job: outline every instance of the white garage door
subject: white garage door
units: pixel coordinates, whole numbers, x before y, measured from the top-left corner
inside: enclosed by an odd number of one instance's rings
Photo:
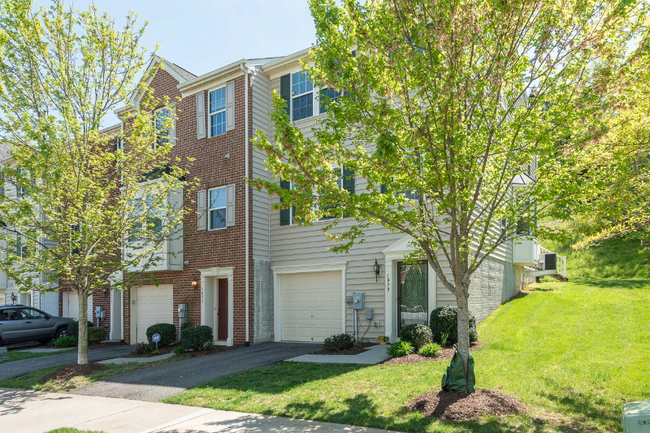
[[[173,323],[173,285],[162,285],[158,286],[143,286],[131,290],[136,292],[136,343],[147,342],[146,333],[147,328],[158,323]]]
[[[282,340],[290,341],[321,342],[328,337],[342,332],[343,309],[342,288],[342,275],[340,271],[287,274],[281,276],[282,304]]]
[[[79,300],[78,296],[76,292],[69,291],[67,292],[63,292],[63,317],[67,317],[72,318],[78,320],[79,316]],[[87,318],[91,322],[93,317],[92,305],[92,296],[88,297]]]

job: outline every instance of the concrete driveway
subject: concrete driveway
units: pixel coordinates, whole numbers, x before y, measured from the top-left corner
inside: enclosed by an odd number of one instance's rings
[[[49,355],[45,356],[32,358],[0,364],[0,381],[14,378],[41,369],[73,364],[77,362],[77,351],[66,353]],[[130,354],[133,350],[133,346],[125,345],[102,348],[101,346],[97,348],[93,348],[89,350],[89,361],[94,362],[118,357]]]
[[[250,369],[262,367],[317,350],[322,345],[298,343],[260,343],[248,347],[244,347],[216,354],[141,369],[110,377],[74,391],[75,395],[98,396],[155,402],[206,382]]]
[[[220,411],[193,407],[98,397],[93,397],[63,394],[43,393],[21,390],[0,389],[0,430],[4,433],[40,433],[54,429],[66,427],[110,433],[159,432],[174,433],[209,432],[312,432],[322,433],[329,432],[381,433],[381,430],[335,424],[235,412]]]

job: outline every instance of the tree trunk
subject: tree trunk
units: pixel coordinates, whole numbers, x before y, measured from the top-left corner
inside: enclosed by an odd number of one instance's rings
[[[466,377],[468,372],[468,365],[470,350],[469,321],[469,315],[468,302],[467,297],[463,294],[456,295],[458,308],[458,319],[457,323],[458,343],[458,351],[463,360]],[[462,293],[467,291],[461,290]]]
[[[88,303],[87,303],[89,296],[87,291],[78,292],[79,304],[79,316],[78,321],[79,325],[78,332],[78,364],[83,365],[88,364],[88,332],[87,307]]]

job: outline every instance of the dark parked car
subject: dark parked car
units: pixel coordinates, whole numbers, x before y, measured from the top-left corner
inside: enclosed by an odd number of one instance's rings
[[[66,334],[67,325],[75,321],[70,318],[55,317],[48,314],[35,308],[21,305],[5,305],[0,307],[0,345],[5,344],[32,341],[48,342],[54,338],[58,338]]]

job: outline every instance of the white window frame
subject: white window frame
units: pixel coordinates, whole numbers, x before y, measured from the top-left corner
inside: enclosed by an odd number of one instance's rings
[[[294,99],[301,97],[311,92],[304,92],[300,94],[294,95],[293,88],[294,74],[299,73],[307,74],[303,69],[299,69],[294,71],[290,72],[290,112],[292,121],[299,121],[309,119],[318,116],[320,113],[319,97],[320,93],[320,89],[318,89],[312,81],[312,90],[311,90],[313,101],[312,99],[313,109],[312,116],[310,116],[297,120],[294,119],[293,113],[294,103]]]
[[[225,213],[225,217],[227,218],[227,205],[228,201],[227,190],[227,186],[222,186],[208,189],[207,194],[207,226],[208,224],[207,231],[214,231],[223,230],[228,228],[227,221],[226,219],[224,227],[213,228],[212,225],[211,211],[216,210],[223,209]],[[222,189],[225,198],[225,202],[224,206],[215,207],[211,207],[211,191]]]
[[[207,120],[207,128],[210,130],[208,135],[210,138],[224,135],[228,132],[227,125],[227,97],[228,99],[227,91],[225,83],[224,85],[214,88],[208,91],[207,94],[208,115]],[[224,106],[222,110],[218,110],[214,112],[211,112],[211,93],[220,89],[224,89]],[[212,135],[212,121],[211,123],[212,116],[215,116],[221,113],[224,113],[224,133]]]
[[[339,171],[338,185],[341,190],[343,186],[344,166],[342,165],[339,167],[333,167],[332,171]],[[320,205],[318,201],[319,194],[316,190],[315,194],[317,199],[312,206],[312,210],[320,210]],[[324,222],[343,218],[337,217],[332,217],[330,218],[320,218],[316,221],[314,223]],[[298,225],[295,224],[293,219],[294,213],[294,208],[293,205],[290,209],[290,222],[289,226]],[[290,190],[294,189],[295,187],[292,181],[289,180]]]
[[[159,147],[158,142],[158,134],[159,134],[157,121],[158,119],[158,113],[166,109],[170,113],[174,113],[175,109],[174,103],[166,106],[160,107],[154,110],[153,120],[154,124],[155,136],[156,134],[154,141],[152,145],[152,149],[156,149]],[[172,128],[167,128],[167,137],[168,145],[174,146],[175,144],[171,136],[170,131],[175,128],[176,119],[173,119],[174,125]],[[121,138],[119,141],[121,142]]]

